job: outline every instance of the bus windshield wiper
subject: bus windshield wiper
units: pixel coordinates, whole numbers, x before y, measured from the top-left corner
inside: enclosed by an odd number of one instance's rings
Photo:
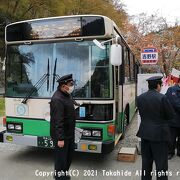
[[[49,59],[48,57],[48,61],[47,72],[47,92],[49,89],[49,75],[50,77],[49,68],[50,70],[49,63]]]
[[[57,80],[61,77],[57,74],[56,75],[56,70],[57,62],[57,58],[56,58],[54,67],[53,76],[53,85],[52,90],[54,91],[55,80]]]
[[[47,91],[49,88],[49,75],[50,77],[49,70],[49,58],[48,60],[47,73],[42,76],[33,87],[27,94],[27,96],[23,99],[22,103],[25,104],[26,104],[27,101],[35,91],[38,91],[42,86],[46,80],[47,78]]]

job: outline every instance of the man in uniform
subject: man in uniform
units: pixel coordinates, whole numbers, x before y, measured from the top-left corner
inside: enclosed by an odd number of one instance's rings
[[[174,156],[175,152],[176,142],[177,142],[177,156],[180,156],[180,123],[180,77],[177,84],[171,87],[169,87],[166,93],[166,95],[173,107],[175,111],[175,116],[169,123],[170,128],[171,132],[171,141],[169,147],[169,152],[168,159],[170,159]],[[177,140],[178,137],[178,141],[175,140]]]
[[[168,180],[167,174],[168,166],[168,142],[170,139],[170,132],[168,124],[168,120],[174,117],[174,112],[172,107],[166,96],[160,93],[162,84],[161,78],[163,77],[157,76],[147,79],[148,83],[149,90],[141,95],[137,98],[137,105],[141,117],[141,121],[137,136],[141,138],[141,142],[142,164],[142,180],[152,180],[152,169],[153,161],[155,161],[157,174],[156,175],[158,180]]]
[[[73,154],[74,150],[74,143],[75,121],[75,113],[74,102],[72,98],[71,97],[71,93],[73,92],[74,88],[74,84],[72,76],[72,74],[70,74],[62,77],[57,81],[59,85],[56,92],[54,94],[51,99],[50,106],[50,113],[51,117],[50,124],[50,133],[52,138],[54,142],[55,148],[54,152],[55,156],[55,170],[54,175],[55,179],[70,179],[70,176],[68,175],[68,171],[71,164]]]

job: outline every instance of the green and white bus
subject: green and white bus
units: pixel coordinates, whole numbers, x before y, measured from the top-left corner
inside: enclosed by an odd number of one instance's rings
[[[6,143],[10,143],[40,147],[53,147],[53,143],[50,137],[50,115],[49,102],[58,85],[56,81],[61,76],[72,73],[76,84],[73,96],[76,101],[80,106],[76,108],[76,126],[84,130],[80,141],[76,145],[76,151],[95,153],[107,153],[112,151],[122,135],[125,131],[126,127],[134,115],[136,108],[135,102],[136,94],[136,81],[137,67],[135,61],[135,57],[122,36],[119,29],[112,20],[105,16],[93,15],[77,15],[75,16],[67,16],[36,19],[18,22],[7,25],[5,36],[6,49],[5,78],[5,109],[6,115],[2,121],[7,130],[0,133],[0,141]],[[122,61],[122,65],[113,66],[110,61],[110,47],[115,43],[113,38],[118,36],[118,42],[122,48],[122,52],[118,52]],[[101,42],[105,41],[103,50],[93,43],[94,38]]]

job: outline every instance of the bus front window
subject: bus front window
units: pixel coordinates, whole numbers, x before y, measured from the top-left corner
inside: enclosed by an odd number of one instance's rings
[[[8,46],[7,49],[6,75],[6,96],[15,97],[24,97],[28,95],[30,91],[34,91],[35,92],[31,95],[34,97],[49,97],[49,93],[47,90],[47,83],[45,83],[45,79],[44,77],[44,82],[41,82],[41,88],[36,90],[36,89],[35,85],[42,79],[47,72],[48,63],[51,59],[51,54],[53,46],[48,44],[43,44],[45,45],[16,45]]]
[[[35,88],[35,84],[47,73],[49,65],[49,80],[45,79],[40,89],[35,90],[31,97],[40,97],[45,98],[51,97],[55,90],[57,89],[53,87],[53,74],[55,73],[59,76],[61,76],[72,73],[74,78],[76,82],[76,88],[73,94],[75,98],[80,99],[103,99],[112,98],[112,67],[109,62],[109,45],[107,45],[105,51],[97,47],[90,41],[85,41],[81,42],[70,42],[48,43],[41,44],[23,45],[12,45],[7,47],[6,77],[6,95],[16,97],[25,97],[31,89]],[[56,72],[53,72],[55,68]],[[56,86],[58,85],[56,82]]]

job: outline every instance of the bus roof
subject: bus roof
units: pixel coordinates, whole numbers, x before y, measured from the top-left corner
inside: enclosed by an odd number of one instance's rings
[[[49,17],[45,18],[41,18],[26,20],[14,22],[7,25],[6,28],[12,25],[14,25],[27,22],[34,22],[47,20],[60,19],[66,18],[81,17],[101,17],[105,19],[105,21],[106,21],[113,25],[113,27],[117,30],[118,34],[122,39],[122,40],[126,46],[131,52],[131,50],[125,39],[122,34],[119,28],[113,20],[106,16],[101,15],[87,14],[85,15],[75,15],[61,16]]]
[[[90,17],[88,16],[95,17],[102,17],[107,20],[112,21],[115,25],[114,21],[107,17],[108,16],[98,15],[87,14],[85,15],[75,15],[61,16],[50,17],[44,18],[31,19],[27,20],[19,21],[8,24],[6,27],[8,27],[8,26],[20,23],[27,22],[40,21],[52,19],[59,19],[63,18],[61,19],[65,18],[78,17]]]

